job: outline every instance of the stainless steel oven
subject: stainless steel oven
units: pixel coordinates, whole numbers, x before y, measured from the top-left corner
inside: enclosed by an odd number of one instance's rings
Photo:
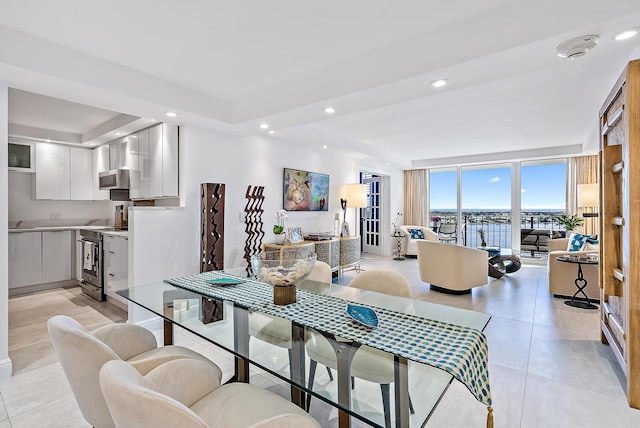
[[[102,234],[98,231],[81,229],[80,231],[83,257],[82,262],[82,279],[80,283],[83,293],[93,298],[98,301],[104,301],[105,297],[104,293],[103,280]]]

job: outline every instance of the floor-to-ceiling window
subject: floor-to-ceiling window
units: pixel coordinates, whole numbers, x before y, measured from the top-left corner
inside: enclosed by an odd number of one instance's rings
[[[458,189],[457,168],[432,169],[429,172],[429,205],[432,227],[438,227],[439,223],[455,222],[457,214],[457,195]]]
[[[429,210],[434,230],[452,229],[451,223],[455,224],[459,244],[474,247],[480,246],[483,242],[489,246],[498,246],[502,248],[518,248],[522,229],[546,229],[552,233],[560,229],[555,218],[565,210],[566,174],[566,159],[561,159],[518,162],[498,164],[443,168],[434,168],[429,170]]]
[[[552,231],[558,230],[559,226],[555,220],[557,216],[564,213],[566,208],[566,159],[521,162],[521,228],[526,229],[548,229]]]
[[[499,165],[462,167],[461,183],[462,219],[461,232],[463,236],[463,241],[466,246],[477,247],[483,245],[507,248],[511,247],[511,166],[507,164]]]

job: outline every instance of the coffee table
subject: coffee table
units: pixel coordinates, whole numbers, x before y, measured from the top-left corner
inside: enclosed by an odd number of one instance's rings
[[[521,268],[521,262],[519,256],[512,253],[511,249],[502,249],[499,247],[482,246],[477,248],[488,252],[489,259],[488,260],[488,275],[494,278],[499,279],[508,273],[513,273],[517,271]]]

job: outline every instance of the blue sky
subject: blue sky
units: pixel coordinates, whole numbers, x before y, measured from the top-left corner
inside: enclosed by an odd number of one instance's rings
[[[524,210],[565,209],[565,193],[566,165],[562,163],[521,166],[521,205]],[[462,176],[462,208],[466,210],[471,209],[510,209],[511,183],[511,170],[508,166],[503,168],[469,169],[463,169]],[[456,209],[456,187],[457,171],[453,171],[430,172],[430,206],[432,211],[440,209]]]

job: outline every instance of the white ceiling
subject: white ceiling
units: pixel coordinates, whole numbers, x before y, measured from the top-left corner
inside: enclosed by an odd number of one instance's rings
[[[0,77],[13,87],[133,116],[162,119],[167,110],[178,111],[178,121],[244,135],[263,133],[256,125],[266,121],[283,138],[358,152],[368,159],[389,161],[408,168],[473,159],[474,154],[501,160],[527,154],[594,152],[597,148],[597,111],[628,59],[640,58],[640,38],[614,43],[610,36],[627,28],[640,26],[640,0],[541,0],[534,2],[507,0],[408,1],[366,0],[303,2],[292,0],[213,1],[115,0],[108,2],[25,0],[18,2],[0,0]],[[584,34],[599,34],[601,43],[585,57],[570,62],[555,56],[555,47],[564,40]],[[446,88],[434,89],[428,83],[438,77],[451,80]],[[338,111],[330,117],[321,110],[329,104]]]

